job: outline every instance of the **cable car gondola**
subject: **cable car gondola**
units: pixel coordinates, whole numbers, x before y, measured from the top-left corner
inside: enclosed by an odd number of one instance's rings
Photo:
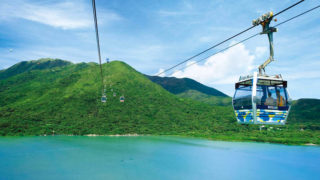
[[[106,95],[104,93],[101,98],[101,102],[106,103],[107,99]]]
[[[268,27],[273,17],[273,13],[269,12],[256,20],[253,21],[253,24],[256,25],[261,24],[263,27],[263,32],[260,34],[266,34],[268,35],[270,50],[270,56],[268,60],[259,66],[259,73],[254,71],[254,74],[242,77],[240,77],[238,82],[235,85],[235,93],[233,97],[232,103],[234,110],[238,123],[243,124],[271,124],[284,125],[288,116],[290,109],[291,100],[288,93],[287,88],[287,81],[283,79],[281,75],[276,75],[270,76],[265,74],[265,68],[270,62],[274,61],[273,56],[274,55],[273,48],[273,32],[277,32],[277,29],[273,27]]]
[[[262,76],[255,72],[253,76],[240,77],[239,81],[235,85],[236,90],[233,99],[233,106],[238,123],[245,124],[275,124],[284,125],[288,116],[290,108],[290,101],[289,95],[287,91],[287,81],[282,79],[281,75],[269,76]]]
[[[120,98],[120,102],[124,102],[125,99],[124,96],[121,96]]]

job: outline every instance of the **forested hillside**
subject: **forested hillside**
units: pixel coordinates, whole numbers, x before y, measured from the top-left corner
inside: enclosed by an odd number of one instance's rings
[[[52,130],[59,134],[93,134],[140,133],[146,134],[151,133],[177,133],[190,132],[201,129],[206,130],[212,128],[214,123],[218,124],[233,122],[233,115],[231,109],[226,107],[215,107],[189,100],[179,98],[165,90],[160,86],[153,83],[144,76],[123,62],[116,61],[109,64],[104,64],[103,67],[107,90],[107,103],[100,103],[101,93],[101,83],[98,65],[82,63],[59,67],[40,70],[27,71],[6,79],[0,81],[0,99],[1,97],[0,119],[1,135],[28,134],[44,134],[51,133]],[[125,96],[125,102],[120,104],[119,99],[121,95]],[[112,93],[116,93],[115,98]]]

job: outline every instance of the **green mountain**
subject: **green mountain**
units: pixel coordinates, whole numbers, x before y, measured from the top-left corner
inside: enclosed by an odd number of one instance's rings
[[[163,134],[176,132],[177,134],[185,132],[191,133],[196,130],[206,131],[213,127],[214,123],[220,124],[223,122],[233,122],[233,115],[230,108],[214,107],[189,100],[182,99],[170,93],[158,85],[152,82],[143,75],[122,62],[115,61],[111,63],[103,65],[104,75],[106,83],[108,100],[105,104],[100,102],[101,94],[101,84],[99,66],[92,63],[71,64],[64,66],[27,71],[5,79],[0,81],[0,134],[5,135],[13,135],[20,134],[24,135],[43,134],[48,134],[54,131],[59,134],[118,134],[129,133],[150,134],[159,133]],[[125,95],[125,103],[119,103],[119,95]],[[114,91],[117,97],[112,96]]]
[[[0,80],[3,79],[22,73],[27,71],[36,70],[47,69],[57,67],[59,67],[72,64],[72,63],[60,59],[56,59],[44,58],[43,59],[30,61],[23,61],[14,65],[11,67],[5,70],[1,70],[0,73]]]
[[[0,135],[29,135],[62,134],[82,135],[87,134],[99,134],[103,135],[112,134],[155,134],[178,135],[202,137],[223,140],[274,142],[296,144],[313,143],[320,144],[320,136],[319,125],[294,124],[280,127],[269,131],[260,132],[258,126],[252,125],[237,125],[231,106],[214,106],[187,98],[182,98],[165,90],[162,86],[152,82],[144,75],[138,72],[125,63],[118,61],[114,61],[108,64],[103,64],[103,76],[105,80],[106,92],[108,100],[105,104],[100,101],[102,89],[99,66],[95,63],[84,63],[74,64],[64,61],[59,65],[48,65],[41,68],[27,68],[23,66],[14,65],[15,71],[9,68],[0,72],[7,75],[0,80]],[[40,65],[43,60],[32,61],[32,64]],[[125,95],[125,102],[121,103],[118,98]],[[194,90],[188,88],[187,93]],[[300,131],[301,127],[305,131]]]
[[[160,85],[165,89],[174,94],[182,98],[189,98],[197,101],[204,102],[207,104],[214,105],[220,105],[224,106],[231,105],[231,98],[222,92],[210,87],[204,85],[194,80],[187,78],[164,77],[154,76],[147,76],[150,80]]]

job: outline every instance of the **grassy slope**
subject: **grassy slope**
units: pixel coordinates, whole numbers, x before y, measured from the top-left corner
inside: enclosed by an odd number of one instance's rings
[[[22,73],[0,81],[0,135],[34,135],[51,134],[53,130],[58,134],[125,134],[129,133],[148,134],[162,134],[195,136],[226,140],[249,140],[299,144],[304,143],[315,143],[320,144],[320,131],[312,130],[299,131],[297,126],[285,126],[280,130],[276,130],[259,132],[257,126],[248,126],[238,125],[235,121],[231,107],[212,106],[207,104],[187,99],[180,98],[170,93],[127,65],[121,62],[113,62],[103,65],[107,86],[112,85],[113,90],[118,93],[116,98],[112,98],[112,93],[108,87],[108,103],[102,104],[99,99],[101,95],[100,89],[99,66],[93,63],[73,64],[47,69],[28,71]],[[119,103],[119,94],[126,96],[126,103]]]

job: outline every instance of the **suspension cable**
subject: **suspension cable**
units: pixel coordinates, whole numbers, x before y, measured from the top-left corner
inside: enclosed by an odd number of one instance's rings
[[[178,70],[179,71],[189,68],[191,66],[196,64],[213,56],[217,54],[225,51],[233,47],[250,39],[257,36],[258,35],[260,35],[260,33],[256,33],[258,34],[255,34],[236,43],[217,52],[206,57],[196,61]],[[286,20],[282,22],[277,24],[274,26],[272,27],[276,27],[286,23],[294,19],[299,17],[312,11],[318,8],[320,8],[320,5],[317,6],[306,11],[301,13]],[[175,72],[172,72],[174,73],[171,73],[172,76]]]
[[[320,5],[317,6],[306,11],[297,15],[290,18],[282,22],[275,25],[274,27],[276,27],[288,22],[296,18],[308,13],[320,7]]]
[[[196,64],[197,63],[207,59],[217,54],[225,51],[235,46],[248,40],[258,35],[260,35],[260,33],[256,33],[258,34],[255,34],[251,36],[236,43],[221,50],[217,52],[206,57],[196,61],[178,70],[179,71],[186,69],[191,66]],[[171,72],[171,75],[175,73],[174,71],[172,74]]]
[[[97,46],[99,61],[100,68],[101,80],[102,93],[104,93],[103,86],[104,82],[103,75],[102,66],[101,59],[100,46],[99,39],[98,24],[97,20],[96,9],[95,0],[92,0],[93,12],[95,27],[96,36]]]
[[[234,35],[218,43],[203,51],[183,61],[163,71],[157,74],[156,76],[158,76],[179,66],[182,64],[186,63],[186,62],[191,60],[200,55],[203,54],[208,51],[228,41],[242,34],[259,25],[259,24],[255,25],[254,25]],[[300,0],[300,1],[284,9],[277,13],[272,17],[274,17],[280,14],[297,5],[304,1],[305,0]],[[262,23],[261,21],[260,25]]]

